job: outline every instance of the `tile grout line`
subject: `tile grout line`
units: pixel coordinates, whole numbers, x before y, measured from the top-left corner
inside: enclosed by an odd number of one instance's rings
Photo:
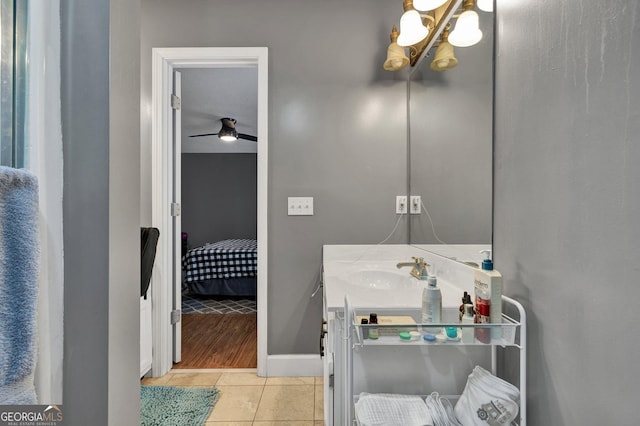
[[[316,380],[314,376],[313,393],[313,404],[312,421],[314,426],[315,426],[315,422],[316,404],[317,399],[316,394]]]
[[[262,387],[261,395],[260,396],[256,409],[254,413],[253,419],[251,423],[254,424],[256,420],[258,410],[260,406],[266,385],[266,381],[265,379],[265,383]]]

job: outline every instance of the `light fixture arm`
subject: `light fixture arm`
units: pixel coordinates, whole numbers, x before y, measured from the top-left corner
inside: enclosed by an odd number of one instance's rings
[[[436,21],[435,18],[435,12],[433,11],[429,11],[425,13],[420,13],[420,15],[422,19],[423,24],[431,31],[435,26]]]
[[[397,40],[399,33],[397,28],[396,25],[393,25],[392,30],[390,34],[390,39],[391,43],[393,43],[397,42]]]
[[[413,5],[413,0],[404,0],[403,3],[403,8],[404,12],[410,11],[411,10],[415,10],[414,6]]]
[[[439,40],[442,44],[442,42],[447,42],[449,33],[450,33],[451,28],[451,24],[449,21],[443,29],[440,36]]]
[[[475,6],[475,0],[464,0],[462,8],[463,13],[464,12],[472,10],[474,10]]]

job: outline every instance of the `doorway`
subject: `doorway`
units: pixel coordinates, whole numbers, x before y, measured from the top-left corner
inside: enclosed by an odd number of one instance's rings
[[[181,198],[182,272],[182,346],[181,361],[173,366],[177,369],[212,369],[257,368],[256,324],[257,172],[257,71],[256,66],[236,67],[195,68],[179,69],[181,84],[180,104],[181,118],[181,175],[179,180]],[[225,141],[221,136],[233,139],[233,131],[225,135],[226,125],[238,135],[236,140]]]
[[[179,173],[181,161],[173,143],[174,124],[171,98],[173,82],[173,71],[177,69],[252,67],[257,68],[257,122],[256,135],[258,140],[256,157],[257,167],[257,272],[256,294],[257,316],[257,370],[259,376],[266,376],[267,352],[267,162],[268,155],[267,108],[267,48],[154,48],[152,64],[153,74],[152,144],[153,148],[152,171],[152,221],[161,231],[157,257],[157,270],[154,274],[153,346],[154,352],[151,375],[157,377],[164,375],[171,369],[176,353],[180,360],[180,338],[182,325],[178,311],[181,304],[181,271],[180,258],[181,244],[180,219],[176,220],[176,212],[181,211],[174,195],[178,186],[172,176]]]

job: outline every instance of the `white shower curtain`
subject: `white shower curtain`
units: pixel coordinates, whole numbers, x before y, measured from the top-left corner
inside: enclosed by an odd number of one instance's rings
[[[29,5],[28,49],[29,61],[27,92],[27,128],[26,167],[39,177],[40,219],[39,223],[41,250],[38,315],[38,358],[36,367],[35,386],[40,404],[62,404],[63,316],[63,277],[62,178],[63,167],[60,100],[60,11],[59,0],[30,0]]]

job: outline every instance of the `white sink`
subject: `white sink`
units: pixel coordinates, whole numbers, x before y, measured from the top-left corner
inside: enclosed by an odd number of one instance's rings
[[[473,292],[473,268],[426,251],[417,251],[415,247],[404,245],[347,246],[325,245],[323,249],[323,280],[326,309],[330,311],[341,311],[344,307],[345,296],[348,295],[354,308],[384,308],[415,309],[421,307],[422,290],[425,283],[411,276],[409,267],[399,269],[395,266],[400,262],[408,262],[415,256],[424,257],[428,264],[437,265],[438,285],[441,289],[443,307],[459,307],[463,291]]]
[[[410,288],[415,288],[416,284],[408,273],[401,274],[385,270],[361,270],[352,272],[345,276],[344,279],[348,284],[365,288],[371,290],[388,290]]]

